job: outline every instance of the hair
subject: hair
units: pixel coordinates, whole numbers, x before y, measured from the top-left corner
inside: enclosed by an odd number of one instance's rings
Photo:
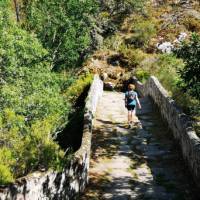
[[[129,84],[128,87],[129,90],[135,90],[135,85],[133,84]]]

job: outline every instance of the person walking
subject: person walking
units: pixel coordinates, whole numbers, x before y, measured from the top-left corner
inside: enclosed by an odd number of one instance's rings
[[[136,106],[137,104],[140,110],[141,108],[141,106],[140,101],[139,101],[137,92],[135,90],[135,85],[131,84],[128,85],[128,90],[125,94],[125,107],[127,108],[128,112],[128,127],[131,128],[133,124],[133,116],[137,115],[136,114]]]

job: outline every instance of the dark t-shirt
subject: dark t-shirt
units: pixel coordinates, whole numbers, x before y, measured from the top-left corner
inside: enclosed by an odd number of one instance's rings
[[[127,91],[125,94],[125,98],[127,99],[127,105],[135,105],[136,107],[136,97],[138,96],[137,92],[133,91],[132,89],[131,91]]]

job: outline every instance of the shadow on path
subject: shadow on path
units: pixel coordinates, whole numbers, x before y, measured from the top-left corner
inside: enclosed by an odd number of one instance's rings
[[[122,93],[109,92],[105,92],[99,104],[95,124],[93,132],[90,177],[90,181],[85,193],[79,198],[82,200],[107,200],[105,199],[119,200],[199,200],[198,191],[193,182],[187,168],[184,163],[176,143],[174,141],[171,133],[163,121],[156,108],[148,97],[141,99],[142,109],[137,111],[137,115],[141,123],[141,127],[133,127],[133,129],[128,129],[126,123],[127,114],[124,106]]]

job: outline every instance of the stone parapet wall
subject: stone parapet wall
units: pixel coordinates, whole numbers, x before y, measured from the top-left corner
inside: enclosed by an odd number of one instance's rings
[[[45,172],[36,172],[25,177],[19,179],[14,183],[6,187],[0,187],[0,200],[62,200],[70,200],[74,199],[84,190],[86,185],[88,181],[88,175],[91,143],[92,129],[93,117],[95,114],[98,100],[101,96],[103,92],[103,83],[97,75],[95,75],[94,79],[89,92],[86,102],[84,117],[84,125],[82,143],[80,148],[75,154],[73,158],[70,162],[65,168],[62,172],[51,171]]]
[[[174,100],[169,96],[167,91],[162,87],[157,78],[151,76],[147,82],[144,85],[138,81],[134,78],[135,85],[139,93],[144,96],[150,96],[159,109],[163,118],[167,121],[169,127],[172,131],[175,139],[177,140],[180,145],[182,152],[184,158],[191,171],[192,176],[193,175],[194,179],[200,188],[200,138],[196,134],[193,128],[188,116],[184,114],[180,108],[179,109]]]

